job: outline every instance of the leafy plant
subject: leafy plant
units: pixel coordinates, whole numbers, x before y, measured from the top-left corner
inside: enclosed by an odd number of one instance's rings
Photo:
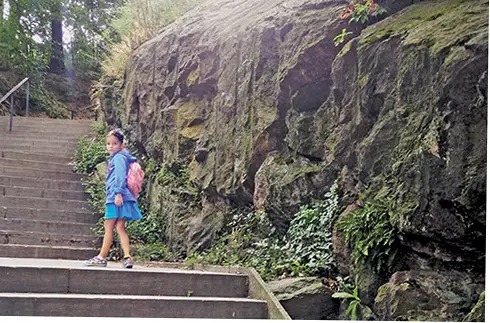
[[[301,207],[299,212],[295,215],[285,236],[278,236],[267,213],[250,211],[246,212],[236,212],[232,214],[226,227],[215,240],[212,248],[202,252],[194,252],[186,258],[186,264],[199,263],[246,266],[255,268],[263,279],[267,281],[283,274],[291,276],[296,276],[317,274],[329,271],[333,266],[331,246],[331,234],[332,224],[337,211],[338,200],[337,193],[337,184],[334,184],[326,195],[324,200],[311,203]]]
[[[107,159],[107,153],[105,145],[106,126],[101,122],[94,122],[92,125],[93,136],[85,136],[80,139],[77,145],[76,152],[73,161],[73,168],[75,172],[88,174],[94,171],[96,166]]]
[[[161,242],[157,242],[153,243],[135,243],[132,249],[133,256],[136,260],[145,261],[166,261],[171,262],[176,261],[177,255],[170,251],[165,243]]]
[[[344,29],[343,27],[342,32],[342,33],[338,35],[334,38],[334,42],[336,47],[342,43],[344,42],[345,37],[353,33],[351,32],[347,32],[345,27]]]
[[[331,232],[332,232],[333,220],[336,214],[338,206],[337,183],[334,183],[322,201],[314,201],[311,206],[301,206],[299,212],[294,216],[286,235],[286,243],[283,250],[290,255],[291,262],[304,265],[303,269],[306,273],[313,274],[332,269],[333,266]],[[295,267],[302,267],[297,265]]]
[[[130,57],[133,49],[136,48],[144,42],[156,35],[159,30],[171,23],[190,9],[198,4],[201,0],[128,0],[118,11],[116,19],[112,20],[110,26],[118,36],[108,35],[104,35],[109,44],[108,54],[104,60],[103,67],[104,74],[119,79],[123,78],[126,63]]]
[[[331,298],[345,299],[350,300],[350,302],[346,312],[347,315],[351,314],[350,315],[351,320],[357,320],[358,318],[358,312],[360,309],[362,305],[361,301],[358,294],[358,287],[357,284],[352,292],[351,292],[346,289],[346,290],[339,292],[334,293]]]
[[[141,220],[129,222],[127,224],[127,232],[131,239],[134,243],[155,244],[164,243],[163,239],[166,226],[165,218],[156,210],[152,210],[151,212],[147,212]]]
[[[351,244],[355,264],[371,263],[378,272],[382,270],[390,270],[397,255],[397,230],[390,222],[391,216],[391,212],[388,206],[384,203],[379,201],[367,202],[364,207],[344,217],[337,222],[336,226],[339,231],[343,232],[344,236],[346,242]]]
[[[349,19],[348,24],[353,23],[353,22],[357,23],[359,22],[364,23],[372,16],[376,16],[381,14],[386,13],[386,10],[380,6],[373,0],[364,0],[364,3],[351,2],[347,7],[342,10],[341,17],[342,20],[346,20]]]
[[[348,20],[348,24],[355,23],[360,23],[364,24],[368,21],[370,17],[375,17],[384,13],[387,11],[383,8],[373,0],[356,0],[350,3],[347,7],[343,8],[339,18],[342,20]],[[352,34],[352,32],[347,32],[344,27],[341,34],[337,35],[334,39],[335,47],[344,42],[346,36]]]

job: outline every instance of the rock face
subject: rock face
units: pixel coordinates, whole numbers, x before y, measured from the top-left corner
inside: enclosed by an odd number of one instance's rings
[[[105,91],[103,105],[109,123],[127,127],[138,148],[159,163],[184,165],[186,178],[197,191],[182,190],[154,177],[150,192],[152,204],[164,214],[171,214],[169,234],[172,247],[190,250],[209,246],[223,222],[224,214],[231,205],[252,205],[268,213],[279,230],[285,231],[292,216],[303,203],[322,196],[337,178],[346,206],[362,198],[389,200],[394,208],[392,223],[398,229],[405,252],[407,270],[464,270],[483,273],[485,249],[486,145],[488,54],[488,2],[482,0],[397,1],[380,3],[389,9],[390,16],[362,30],[352,26],[354,34],[342,48],[334,46],[333,39],[346,25],[337,17],[345,2],[313,0],[217,0],[207,2],[178,20],[135,51],[127,70],[122,93]],[[346,248],[338,247],[339,267],[348,271],[352,266]],[[122,108],[113,101],[121,94],[125,104]]]
[[[479,293],[484,287],[484,277],[471,277],[467,274],[453,271],[440,272],[428,271],[409,271],[407,272],[398,272],[393,275],[388,283],[380,287],[378,295],[375,301],[375,311],[379,319],[383,320],[450,321],[462,321],[466,317],[461,313],[468,312],[478,299]]]
[[[331,296],[335,291],[323,285],[320,280],[314,277],[306,277],[304,278],[290,278],[269,282],[268,287],[275,295],[292,319],[311,320],[337,319],[337,312],[339,307],[338,300],[332,299]]]
[[[464,322],[484,322],[485,320],[485,291],[481,293],[481,294],[478,301],[469,314],[465,317]]]

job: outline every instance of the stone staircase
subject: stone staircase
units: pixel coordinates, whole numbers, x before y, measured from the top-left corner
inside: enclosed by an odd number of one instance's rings
[[[13,133],[8,133],[8,117],[0,117],[0,316],[138,317],[252,319],[280,318],[291,319],[253,270],[227,272],[152,267],[138,264],[132,269],[123,269],[120,263],[110,262],[107,268],[85,268],[83,261],[97,254],[100,242],[90,231],[97,221],[90,211],[79,175],[72,172],[71,161],[78,139],[83,135],[89,133],[91,121],[42,119],[38,118],[14,118]]]
[[[42,119],[38,118],[14,118],[12,134],[8,132],[9,117],[0,117],[0,257],[86,259],[92,257],[100,243],[90,230],[97,221],[90,211],[86,195],[80,180],[82,175],[73,173],[70,163],[80,136],[90,133],[91,121]]]

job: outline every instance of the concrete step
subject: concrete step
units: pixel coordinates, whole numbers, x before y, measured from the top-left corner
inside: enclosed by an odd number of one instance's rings
[[[5,186],[11,186],[26,187],[42,189],[58,190],[75,191],[83,192],[84,190],[83,184],[79,181],[52,180],[48,179],[41,179],[25,177],[13,176],[4,176],[0,175],[0,185]]]
[[[84,260],[89,259],[98,253],[98,249],[66,246],[53,246],[31,245],[5,244],[0,247],[0,257],[19,258],[36,258],[59,259],[67,259]]]
[[[0,142],[0,147],[19,147],[19,150],[43,149],[47,150],[51,150],[55,149],[60,150],[64,152],[70,150],[75,152],[77,144],[76,142],[68,143],[59,143],[45,140],[41,141],[24,141],[16,139],[17,140],[6,140],[2,139]]]
[[[51,156],[55,160],[59,161],[69,159],[71,161],[75,154],[75,149],[63,150],[57,150],[53,149],[47,150],[36,147],[32,148],[26,147],[20,147],[12,145],[8,146],[2,145],[4,146],[0,146],[0,151],[10,151],[18,153],[31,154],[43,154]]]
[[[36,144],[40,144],[48,142],[53,144],[64,145],[72,146],[77,144],[77,143],[81,137],[77,136],[69,137],[67,138],[59,134],[54,135],[49,137],[44,134],[40,133],[35,135],[31,134],[27,135],[23,134],[9,133],[2,137],[2,141],[8,142],[25,143]]]
[[[38,127],[42,127],[51,128],[58,127],[65,130],[70,129],[90,129],[90,128],[94,120],[78,120],[62,119],[40,118],[36,118],[14,117],[12,122],[13,126],[20,126],[24,127],[29,126],[32,130]],[[9,116],[0,116],[0,125],[6,126],[8,128],[10,120]]]
[[[84,175],[72,172],[66,171],[48,170],[44,170],[32,168],[22,167],[15,167],[0,165],[0,175],[7,176],[11,176],[42,179],[51,180],[79,181]]]
[[[99,217],[95,215],[90,212],[73,212],[67,212],[58,210],[54,210],[31,208],[20,206],[22,207],[0,207],[0,217],[8,219],[12,218],[13,219],[25,219],[45,221],[71,222],[82,223],[86,223],[93,224],[98,221]]]
[[[6,128],[0,127],[0,134],[6,137],[10,136],[30,138],[36,137],[41,138],[39,137],[50,139],[50,138],[57,139],[62,138],[68,140],[78,141],[82,136],[91,134],[91,131],[86,131],[68,132],[65,130],[58,130],[49,128],[43,129],[28,129],[25,131],[22,129],[20,129],[16,126],[10,134],[8,127]]]
[[[72,162],[72,158],[70,157],[54,156],[50,154],[45,154],[25,152],[5,150],[0,150],[0,158],[14,159],[21,160],[32,160],[40,162],[54,162],[68,165]]]
[[[70,235],[93,235],[91,228],[95,226],[95,224],[91,224],[78,222],[63,222],[55,221],[33,220],[26,218],[0,218],[0,230],[23,231],[30,231],[46,233],[52,233]]]
[[[75,212],[86,212],[90,211],[90,206],[87,201],[66,200],[62,200],[41,198],[10,196],[4,195],[6,196],[0,196],[0,207],[20,207],[39,209],[43,209],[56,211]]]
[[[28,134],[34,136],[42,137],[46,136],[51,137],[57,134],[59,137],[70,138],[78,137],[89,134],[91,131],[90,127],[83,127],[61,126],[39,125],[20,125],[14,123],[12,130],[10,133],[8,124],[3,126],[0,123],[0,133],[3,136],[12,135],[16,135],[20,136]]]
[[[61,136],[67,135],[67,138],[70,138],[83,135],[90,133],[91,129],[90,126],[66,125],[53,125],[43,124],[45,125],[37,124],[39,125],[34,124],[30,125],[26,124],[19,124],[14,122],[11,133],[8,124],[2,125],[0,123],[0,133],[5,134],[13,134],[20,135],[40,133],[42,134],[46,133],[57,133]]]
[[[92,248],[101,247],[102,239],[92,235],[69,234],[27,231],[21,231],[0,229],[0,241],[1,249],[8,245],[44,246],[61,247]]]
[[[173,318],[256,319],[267,319],[267,304],[263,301],[243,298],[239,299],[233,298],[221,298],[162,296],[91,295],[75,294],[48,294],[0,293],[0,314],[6,316],[50,316],[83,317],[129,317],[152,318]]]
[[[0,150],[10,150],[24,152],[28,152],[48,154],[52,154],[56,157],[57,156],[67,156],[69,157],[75,154],[75,146],[71,147],[66,147],[55,144],[44,143],[39,145],[27,143],[14,143],[6,141],[0,141]]]
[[[83,124],[90,125],[95,120],[89,119],[78,119],[74,120],[66,118],[67,119],[58,119],[46,117],[42,117],[32,116],[28,117],[20,116],[13,116],[13,120],[18,122],[25,123],[33,123],[37,124],[41,123],[46,124],[44,123],[67,124]],[[8,114],[4,116],[0,116],[0,122],[4,122],[9,121],[10,117]]]
[[[0,292],[8,292],[23,293],[28,292],[94,294],[114,294],[168,296],[187,296],[189,291],[192,291],[192,296],[201,297],[236,297],[240,298],[248,296],[248,276],[244,274],[183,270],[168,268],[142,267],[136,261],[133,270],[124,269],[121,262],[108,262],[108,267],[84,267],[84,261],[37,259],[12,259],[0,258]],[[117,277],[125,284],[114,284],[113,277]],[[7,279],[14,275],[17,279]]]
[[[82,191],[55,190],[52,190],[40,188],[26,187],[12,186],[8,186],[0,185],[0,195],[14,196],[21,197],[33,197],[55,199],[71,200],[82,201],[87,201],[88,195]]]
[[[19,167],[26,168],[47,170],[54,171],[60,171],[72,173],[73,171],[73,166],[67,163],[60,163],[53,161],[55,160],[49,162],[43,161],[30,160],[16,159],[4,158],[0,158],[0,166],[15,167]]]
[[[53,136],[52,138],[47,138],[44,133],[40,133],[30,137],[10,134],[2,134],[2,138],[1,142],[4,143],[26,144],[33,145],[42,145],[47,144],[59,146],[64,147],[71,147],[76,146],[78,141],[82,136],[78,135],[68,140],[64,139],[62,135],[58,135],[57,137]]]

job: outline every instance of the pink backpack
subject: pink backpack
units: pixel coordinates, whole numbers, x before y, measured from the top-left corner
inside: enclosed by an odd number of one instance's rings
[[[141,167],[138,163],[139,162],[131,162],[129,168],[127,178],[127,185],[130,190],[136,199],[141,190],[142,184],[143,183],[144,173]]]

